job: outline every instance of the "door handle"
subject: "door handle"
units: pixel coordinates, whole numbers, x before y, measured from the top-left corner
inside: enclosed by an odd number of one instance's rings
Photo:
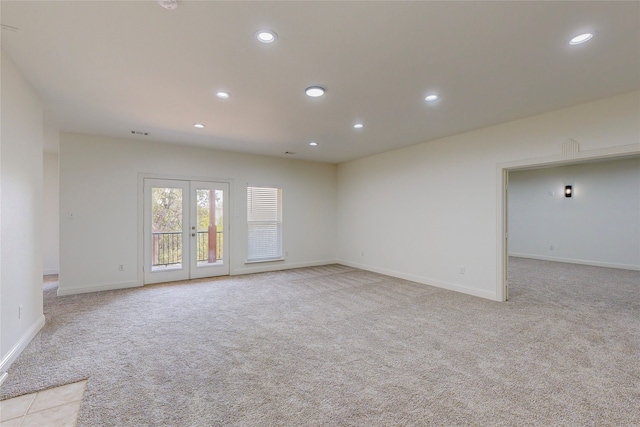
[[[191,236],[194,237],[196,236],[196,233],[192,233]]]

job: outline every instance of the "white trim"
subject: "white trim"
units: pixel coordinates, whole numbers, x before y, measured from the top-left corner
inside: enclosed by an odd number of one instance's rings
[[[223,228],[216,231],[220,231],[229,238],[223,238],[223,259],[211,264],[207,263],[198,264],[197,257],[197,240],[189,237],[190,254],[189,277],[193,279],[220,276],[225,276],[230,274],[230,258],[229,241],[231,240],[229,223],[230,225],[230,220],[223,220]],[[189,181],[191,203],[189,206],[190,222],[192,226],[197,224],[197,210],[196,206],[197,196],[197,190],[205,189],[223,192],[223,218],[230,218],[230,207],[229,203],[230,185],[226,182],[196,181]],[[194,230],[189,230],[190,235]]]
[[[540,255],[529,254],[511,253],[508,255],[511,257],[531,259],[565,263],[585,265],[591,266],[612,268],[629,270],[640,271],[640,265],[633,265],[613,263],[568,258],[555,257]]]
[[[245,260],[245,264],[250,264],[265,263],[279,261],[285,261],[285,258],[280,257],[280,258],[259,259],[251,260]]]
[[[245,228],[247,232],[247,239],[245,243],[246,257],[245,264],[256,262],[266,262],[284,260],[283,251],[284,253],[283,244],[285,235],[284,230],[283,212],[284,206],[283,186],[251,185],[247,183],[246,191],[244,199],[246,203],[245,207],[246,219]],[[278,253],[272,257],[257,257],[249,258],[250,247],[252,242],[250,229],[252,224],[256,223],[269,224],[269,225],[276,224],[278,236],[277,249]],[[275,204],[277,208],[277,215],[276,219],[256,221],[250,219],[249,195],[251,194],[252,206],[253,207],[254,192],[249,190],[258,188],[276,190],[277,200]],[[261,255],[265,255],[263,252]]]
[[[311,267],[335,264],[341,264],[341,262],[334,259],[330,260],[324,260],[308,262],[292,263],[283,264],[281,263],[270,264],[260,263],[260,267],[251,267],[235,269],[229,274],[233,276],[237,275],[284,270],[307,267]]]
[[[498,165],[497,180],[497,214],[496,216],[498,233],[496,242],[497,244],[496,269],[497,279],[496,294],[495,296],[497,301],[503,302],[508,299],[508,265],[506,253],[508,249],[507,230],[507,223],[508,215],[507,211],[508,205],[508,196],[507,192],[508,184],[508,170]]]
[[[0,365],[0,372],[2,372],[2,382],[6,379],[5,373],[22,352],[42,328],[45,324],[45,316],[41,315],[38,319],[25,333],[11,349],[3,359]]]
[[[148,174],[138,173],[137,182],[138,187],[137,188],[138,195],[137,200],[137,227],[136,231],[137,235],[137,246],[136,250],[137,258],[137,271],[136,280],[140,283],[144,283],[144,181]]]
[[[0,386],[2,385],[7,378],[9,373],[5,372],[0,375]]]
[[[141,249],[144,255],[143,262],[143,268],[144,274],[142,280],[144,284],[151,284],[175,281],[181,281],[190,279],[191,240],[190,236],[191,214],[191,181],[181,180],[167,180],[153,178],[155,179],[143,179],[144,185],[143,192],[144,196],[143,207],[143,212],[146,212],[143,218],[143,245]],[[181,190],[180,216],[182,217],[181,230],[175,229],[178,234],[182,249],[183,259],[180,265],[154,270],[152,264],[152,260],[150,255],[152,251],[152,227],[151,220],[144,224],[144,218],[149,219],[153,216],[151,215],[152,207],[152,191],[154,187],[157,188],[171,188]]]
[[[163,173],[151,173],[139,172],[138,177],[142,179],[153,179],[168,180],[191,181],[218,182],[232,182],[234,178],[213,177],[209,177],[190,175],[165,174]]]
[[[57,296],[64,296],[85,293],[104,291],[112,290],[125,289],[143,286],[141,282],[136,281],[134,282],[119,282],[108,284],[101,284],[89,286],[73,288],[63,288],[65,289],[58,288]]]
[[[589,150],[578,152],[570,157],[562,155],[553,155],[544,157],[524,159],[499,163],[498,165],[500,169],[516,170],[521,169],[535,169],[548,166],[557,166],[581,163],[583,161],[609,159],[614,159],[622,157],[640,155],[640,143]]]
[[[48,269],[50,270],[45,270],[43,271],[43,275],[58,275],[59,273],[59,269]]]
[[[234,178],[222,178],[169,174],[138,172],[138,179],[137,222],[137,278],[138,286],[144,286],[144,179],[151,179],[210,182],[221,183],[227,183],[229,186],[228,200],[224,203],[228,203],[229,209],[229,218],[224,220],[228,222],[229,238],[229,247],[227,261],[229,263],[230,275],[233,275],[233,266],[231,260],[235,244],[232,237],[235,214],[234,199],[235,183]]]
[[[508,294],[508,283],[504,277],[508,260],[507,249],[505,243],[505,236],[507,224],[506,211],[508,200],[503,189],[509,172],[521,169],[532,169],[550,166],[557,166],[580,163],[584,161],[621,158],[640,155],[640,143],[582,151],[566,150],[564,146],[561,154],[538,158],[525,159],[498,163],[496,167],[496,181],[497,193],[496,202],[497,224],[497,270],[496,293],[499,301],[505,301]],[[577,145],[578,150],[580,145],[574,141]]]
[[[496,301],[498,300],[496,294],[488,291],[480,290],[442,281],[404,273],[392,270],[384,269],[347,261],[338,261],[339,264],[347,266],[390,276],[426,285],[474,296]]]

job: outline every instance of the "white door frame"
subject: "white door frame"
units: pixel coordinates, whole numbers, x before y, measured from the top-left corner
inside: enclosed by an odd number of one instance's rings
[[[229,231],[228,220],[230,216],[228,203],[229,193],[229,184],[224,182],[202,181],[189,181],[191,202],[190,209],[190,217],[191,229],[189,230],[190,238],[189,244],[190,248],[190,279],[218,276],[230,274],[229,250]],[[196,190],[200,190],[223,191],[223,228],[222,232],[223,240],[223,256],[222,263],[198,265],[197,248],[197,209],[192,209],[195,205],[197,198]]]
[[[635,157],[640,155],[640,143],[585,151],[581,152],[579,148],[579,143],[572,139],[567,139],[562,147],[562,154],[552,156],[499,163],[496,170],[497,182],[496,188],[497,194],[497,241],[497,266],[496,301],[506,301],[508,297],[508,251],[507,234],[508,230],[507,217],[508,196],[507,192],[508,176],[510,171],[576,164],[596,160],[614,160],[629,157]]]
[[[160,174],[153,173],[138,173],[138,180],[137,231],[138,236],[137,243],[137,281],[140,286],[144,285],[144,190],[144,179],[151,179],[190,181],[213,182],[228,184],[229,195],[226,203],[229,208],[229,217],[225,219],[228,227],[228,239],[227,260],[229,267],[229,275],[234,275],[234,270],[231,261],[231,255],[234,249],[233,239],[231,237],[233,228],[233,219],[235,214],[234,203],[234,181],[232,178],[216,177],[209,177],[186,175]]]
[[[191,242],[190,233],[191,216],[190,214],[191,194],[189,181],[179,180],[171,180],[152,178],[144,179],[144,208],[145,218],[143,222],[143,234],[144,242],[143,246],[144,260],[143,269],[144,273],[143,278],[143,284],[149,284],[182,280],[186,280],[190,278],[190,246]],[[153,271],[151,261],[151,243],[150,238],[152,233],[150,217],[151,217],[151,189],[161,187],[174,188],[182,190],[182,198],[181,202],[182,210],[182,228],[180,231],[180,241],[183,255],[181,265]]]

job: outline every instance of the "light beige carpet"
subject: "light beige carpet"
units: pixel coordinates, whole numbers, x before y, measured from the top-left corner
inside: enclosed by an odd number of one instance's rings
[[[56,298],[52,284],[45,290],[46,325],[11,368],[0,396],[5,398],[87,378],[87,388],[80,412],[79,426],[337,426],[508,425],[623,426],[640,425],[640,272],[517,259],[511,259],[511,301],[499,303],[337,265]]]

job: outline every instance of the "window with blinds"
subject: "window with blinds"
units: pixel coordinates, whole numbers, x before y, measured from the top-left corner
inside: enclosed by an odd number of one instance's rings
[[[248,248],[247,249],[247,261],[265,261],[282,258],[282,189],[271,187],[256,187],[248,186],[247,191]]]

